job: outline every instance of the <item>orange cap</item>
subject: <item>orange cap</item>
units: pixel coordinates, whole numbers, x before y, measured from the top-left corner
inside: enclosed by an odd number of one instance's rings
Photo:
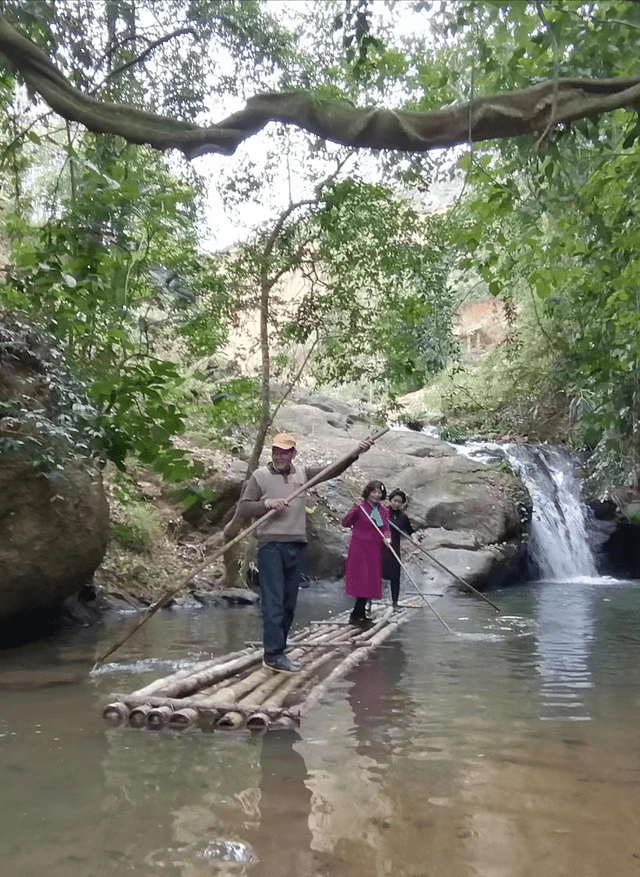
[[[274,436],[270,446],[284,450],[296,450],[296,440],[294,436],[288,433],[279,433]]]

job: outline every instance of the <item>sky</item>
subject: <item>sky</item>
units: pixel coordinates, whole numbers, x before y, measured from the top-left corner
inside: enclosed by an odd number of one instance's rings
[[[328,151],[334,158],[322,163],[318,157],[311,161],[305,143],[306,137],[290,127],[277,141],[275,148],[280,158],[267,168],[265,158],[274,148],[274,123],[242,143],[234,156],[206,155],[192,161],[194,168],[207,182],[208,190],[205,225],[200,245],[209,252],[224,249],[246,238],[256,226],[272,221],[290,202],[312,197],[316,182],[332,172],[337,157],[345,154],[344,148],[328,144]],[[426,195],[421,197],[420,206],[427,211],[438,210],[454,200],[461,187],[460,177],[451,174],[459,155],[452,152],[450,160],[444,157],[442,178],[435,181]],[[415,12],[415,5],[407,0],[399,0],[394,9],[400,13],[397,31],[405,37],[423,33],[426,43],[432,40],[432,32],[425,12]],[[380,179],[379,165],[373,154],[360,153],[344,167],[343,174],[358,172],[371,183]],[[279,19],[292,24],[303,8],[310,5],[304,0],[269,0],[268,7],[270,12],[276,11]],[[211,90],[212,99],[208,108],[209,120],[219,120],[240,109],[245,102],[236,98],[222,99]],[[239,179],[246,196],[234,209],[224,202],[224,190],[237,185]],[[382,22],[390,20],[389,6],[382,0],[374,0],[374,13]],[[260,184],[270,175],[270,185],[251,188],[249,170]],[[224,73],[224,57],[216,60]]]

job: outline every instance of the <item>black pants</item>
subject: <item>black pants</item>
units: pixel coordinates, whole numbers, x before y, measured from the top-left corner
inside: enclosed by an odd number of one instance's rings
[[[297,599],[300,577],[301,558],[305,543],[299,542],[283,542],[273,541],[262,544],[258,551],[258,569],[261,597],[263,624],[263,641],[265,654],[270,655],[282,654],[286,646],[288,633],[293,620]]]
[[[391,594],[393,603],[397,603],[399,596],[401,568],[397,559],[393,556],[386,546],[383,550],[383,569],[382,578],[390,581]],[[398,542],[397,548],[394,544],[394,550],[399,558],[400,547]]]
[[[398,568],[397,576],[389,577],[392,600],[393,603],[397,603],[399,598],[400,582],[400,569]]]

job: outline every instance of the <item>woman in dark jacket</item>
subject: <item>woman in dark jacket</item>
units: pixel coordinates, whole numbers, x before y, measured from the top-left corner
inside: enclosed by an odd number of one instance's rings
[[[398,530],[411,537],[414,531],[409,520],[404,511],[407,505],[407,496],[401,489],[394,489],[389,496],[391,536],[391,547],[397,556],[400,557],[400,548],[401,534]],[[398,606],[401,568],[399,562],[385,545],[382,554],[383,569],[382,578],[390,581],[392,600],[394,611]]]

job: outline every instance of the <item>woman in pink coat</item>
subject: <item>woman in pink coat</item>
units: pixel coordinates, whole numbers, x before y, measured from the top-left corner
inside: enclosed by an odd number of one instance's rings
[[[375,480],[369,482],[362,491],[363,502],[350,510],[342,520],[343,526],[352,528],[352,532],[345,569],[346,583],[346,595],[357,598],[349,620],[353,625],[366,623],[365,609],[367,600],[382,598],[382,545],[390,544],[391,534],[389,522],[390,510],[379,503],[386,498],[386,490],[382,482]]]

